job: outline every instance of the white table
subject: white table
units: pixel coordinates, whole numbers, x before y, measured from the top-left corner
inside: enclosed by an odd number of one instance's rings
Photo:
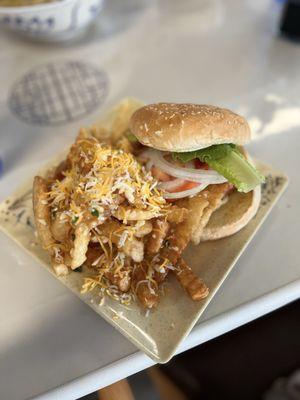
[[[74,45],[65,47],[49,46],[25,42],[0,32],[0,88],[0,157],[4,158],[6,171],[0,182],[0,198],[4,198],[42,163],[59,149],[72,141],[78,127],[94,120],[99,112],[91,114],[79,121],[56,127],[40,127],[24,123],[13,116],[6,106],[6,99],[14,81],[32,67],[45,62],[67,59],[87,59],[107,72],[110,82],[110,91],[105,107],[125,96],[130,95],[149,101],[165,100],[214,103],[230,107],[245,114],[251,122],[255,140],[250,147],[252,154],[282,170],[290,177],[290,185],[190,335],[178,350],[180,352],[204,342],[273,310],[299,297],[300,293],[299,242],[300,220],[299,136],[300,118],[299,88],[300,46],[275,37],[276,19],[276,3],[269,1],[189,1],[173,0],[157,2],[117,1],[110,0],[89,38]],[[66,289],[5,236],[0,234],[1,265],[0,318],[0,398],[5,400],[44,399],[74,399],[150,366],[152,362],[116,331]]]

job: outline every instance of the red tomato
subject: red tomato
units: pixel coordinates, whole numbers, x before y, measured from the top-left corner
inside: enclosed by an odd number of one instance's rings
[[[203,169],[208,170],[209,168],[208,164],[205,163],[200,161],[197,157],[195,160],[194,158],[194,165],[196,169]]]
[[[153,166],[151,169],[151,172],[154,178],[155,178],[160,182],[167,182],[172,181],[177,178],[175,178],[168,174],[157,167]],[[179,192],[191,189],[199,185],[199,183],[187,180],[184,180],[182,184],[178,186],[171,190],[167,191],[171,193]],[[168,202],[172,202],[177,201],[177,199],[167,199]],[[200,164],[202,164],[206,166],[205,162]]]
[[[177,187],[177,188],[173,190],[169,190],[169,192],[173,193],[175,192],[179,192],[191,189],[199,185],[199,183],[186,180],[185,180],[183,184]]]
[[[168,190],[168,192],[172,193],[177,192],[179,192],[191,189],[199,185],[199,183],[186,180],[183,184],[179,186],[172,190]],[[166,201],[172,203],[177,201],[179,199],[166,199]]]
[[[154,165],[151,169],[151,172],[154,178],[156,178],[158,181],[165,182],[175,179],[173,177],[156,167]]]

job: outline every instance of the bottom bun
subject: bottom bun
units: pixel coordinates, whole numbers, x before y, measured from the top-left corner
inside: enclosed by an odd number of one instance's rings
[[[235,191],[229,195],[228,201],[213,213],[204,229],[201,237],[201,241],[217,240],[234,234],[246,226],[249,222],[256,214],[260,204],[261,196],[261,187],[257,186],[254,190],[248,193],[242,193]]]

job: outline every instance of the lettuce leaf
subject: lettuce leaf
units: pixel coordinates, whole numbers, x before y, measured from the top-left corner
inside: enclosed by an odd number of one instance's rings
[[[130,132],[127,134],[127,138],[130,142],[135,143],[139,142],[138,141],[138,140],[135,135]]]
[[[231,144],[222,144],[218,145],[215,145],[202,149],[190,152],[176,153],[172,153],[173,159],[178,160],[185,163],[194,159],[197,158],[202,162],[206,163],[213,169],[223,176],[236,187],[238,191],[247,193],[252,190],[257,186],[265,181],[265,177],[251,164],[248,162],[235,145]]]

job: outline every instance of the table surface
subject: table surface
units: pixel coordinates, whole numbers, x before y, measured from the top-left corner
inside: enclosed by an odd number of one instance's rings
[[[31,43],[1,32],[0,37],[1,90],[0,95],[0,156],[4,161],[5,172],[0,182],[0,200],[2,200],[40,165],[73,140],[79,126],[92,122],[107,107],[128,95],[148,101],[180,101],[216,104],[232,108],[244,114],[250,122],[254,139],[248,149],[253,155],[285,172],[290,177],[290,185],[213,300],[191,333],[178,350],[180,352],[230,330],[298,298],[300,294],[299,243],[298,236],[300,229],[300,194],[299,161],[300,141],[299,137],[300,115],[299,88],[300,45],[279,39],[276,32],[279,3],[271,1],[233,0],[186,1],[174,0],[155,1],[109,0],[95,26],[87,36],[76,43],[59,46]],[[150,366],[152,361],[73,295],[4,235],[0,234],[1,265],[0,318],[0,397],[7,400],[40,399],[74,399]],[[22,122],[10,112],[6,101],[16,80],[37,65],[71,59],[89,61],[106,72],[109,82],[109,90],[105,103],[101,108],[78,121],[62,125],[41,127]]]

